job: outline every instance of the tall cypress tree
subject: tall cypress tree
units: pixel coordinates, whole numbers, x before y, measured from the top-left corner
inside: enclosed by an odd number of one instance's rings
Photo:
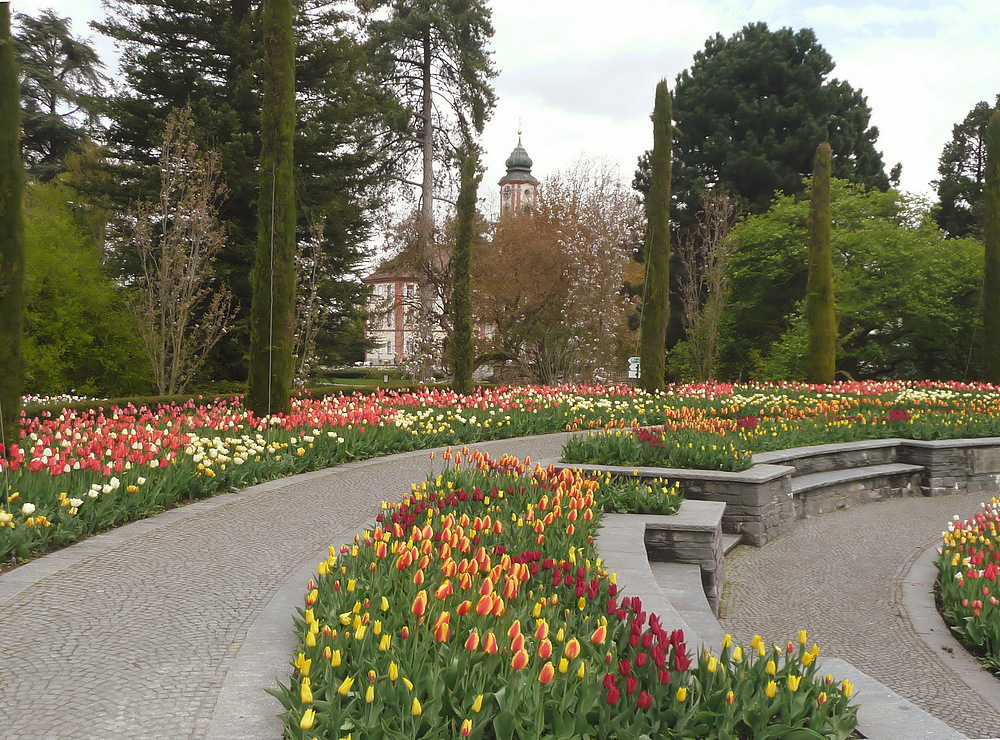
[[[293,32],[294,0],[266,0],[264,4],[264,23],[265,35],[263,81],[264,89],[261,123],[262,144],[258,209],[258,235],[256,257],[252,276],[251,337],[247,405],[257,415],[289,412],[294,370],[292,352],[295,312],[295,214],[293,172],[293,143],[295,128],[295,53]]]
[[[19,148],[21,113],[19,83],[11,31],[11,4],[3,1],[0,5],[0,417],[3,423],[3,444],[17,442],[20,437],[20,412],[23,371],[21,353],[24,301],[24,261],[23,200],[25,175]]]
[[[986,165],[985,172],[983,238],[985,252],[983,304],[984,341],[986,380],[993,383],[1000,383],[1000,107],[991,114],[986,134]]]
[[[837,327],[834,299],[833,266],[830,238],[832,221],[830,192],[832,155],[829,143],[823,142],[816,150],[811,189],[811,206],[808,220],[809,240],[809,271],[806,308],[809,336],[808,380],[813,383],[833,383],[835,378]]]
[[[451,356],[454,372],[454,389],[461,393],[470,393],[472,389],[472,374],[474,367],[474,348],[472,326],[471,276],[471,256],[475,231],[476,193],[482,176],[478,169],[478,158],[476,152],[470,148],[462,157],[460,190],[457,202],[457,219],[455,243],[451,263],[453,281],[452,294],[452,318],[453,332],[450,345]]]
[[[646,276],[644,283],[640,335],[641,386],[649,391],[662,389],[664,383],[666,330],[669,317],[669,274],[670,246],[669,223],[672,137],[671,110],[671,99],[666,80],[661,80],[656,87],[653,115],[653,147],[650,157],[651,172],[649,190],[646,201],[647,221],[645,252]]]

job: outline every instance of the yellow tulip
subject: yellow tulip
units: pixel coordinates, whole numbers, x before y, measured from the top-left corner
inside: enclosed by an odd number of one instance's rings
[[[299,724],[300,729],[307,730],[312,728],[315,717],[315,711],[311,708],[307,708],[303,714]]]
[[[471,710],[475,713],[480,712],[483,702],[483,694],[478,694],[472,705]]]
[[[776,666],[774,660],[769,660],[765,666],[765,673],[769,675],[774,676],[776,672]]]
[[[420,716],[422,713],[422,707],[418,699],[415,696],[412,701],[411,708],[411,715],[416,716]]]
[[[678,688],[676,694],[676,698],[678,702],[685,702],[687,695],[687,688],[682,686]]]
[[[850,698],[853,692],[853,685],[849,681],[845,679],[842,684],[842,692],[845,697]]]
[[[790,675],[788,677],[788,686],[790,691],[794,692],[798,690],[800,683],[802,679],[802,676]]]
[[[345,696],[349,693],[354,683],[354,678],[349,676],[344,678],[339,688],[338,689],[338,693]]]
[[[798,631],[798,641],[800,645],[805,645],[807,641],[807,631],[803,629]]]
[[[311,691],[310,681],[308,677],[304,677],[300,689],[300,699],[302,704],[308,704],[313,702],[313,695]]]
[[[772,698],[775,696],[777,687],[776,688],[776,684],[773,680],[769,681],[766,687],[765,693],[768,698]]]

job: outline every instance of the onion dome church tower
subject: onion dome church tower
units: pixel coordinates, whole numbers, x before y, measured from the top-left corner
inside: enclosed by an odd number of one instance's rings
[[[519,139],[517,145],[505,162],[508,171],[499,182],[501,193],[501,205],[500,214],[501,218],[509,214],[516,215],[529,215],[534,211],[537,185],[538,181],[531,173],[532,161],[523,147],[521,141],[521,131],[518,130]]]

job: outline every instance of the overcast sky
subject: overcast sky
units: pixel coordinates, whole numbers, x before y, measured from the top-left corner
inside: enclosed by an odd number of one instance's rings
[[[533,174],[540,178],[568,166],[580,156],[606,157],[619,164],[623,177],[630,181],[637,157],[651,145],[650,115],[655,84],[664,77],[672,83],[710,36],[718,32],[728,37],[750,22],[764,21],[771,27],[811,28],[837,64],[833,75],[864,91],[880,134],[877,144],[887,166],[902,162],[902,189],[930,195],[938,157],[954,126],[979,100],[993,101],[1000,90],[1000,0],[826,0],[491,0],[495,30],[494,59],[500,73],[495,82],[499,103],[483,137],[487,170],[479,195],[489,200],[505,170],[502,164],[516,143],[519,120],[523,129],[523,144],[534,161]],[[89,35],[111,67],[111,48],[107,41],[86,27],[87,22],[104,16],[99,0],[13,0],[13,10],[31,14],[48,7],[72,19],[76,35]]]

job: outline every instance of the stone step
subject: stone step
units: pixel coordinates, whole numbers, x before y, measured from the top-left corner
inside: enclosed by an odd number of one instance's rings
[[[925,468],[923,466],[900,463],[890,463],[849,469],[828,471],[808,474],[795,477],[791,480],[791,489],[793,494],[801,493],[819,488],[825,488],[840,484],[864,480],[880,476],[904,474],[909,473],[914,474],[922,472]]]
[[[722,537],[723,552],[727,555],[737,546],[742,542],[742,535],[738,534],[723,534]]]
[[[689,627],[693,634],[685,633],[689,644],[703,643],[718,654],[724,634],[704,592],[701,569],[698,565],[670,562],[659,562],[651,561],[649,566],[659,588]]]
[[[595,544],[601,555],[604,567],[615,574],[620,596],[640,596],[645,612],[657,614],[665,630],[683,629],[687,637],[693,631],[662,591],[652,573],[646,551],[644,539],[646,522],[640,516],[605,514]]]

